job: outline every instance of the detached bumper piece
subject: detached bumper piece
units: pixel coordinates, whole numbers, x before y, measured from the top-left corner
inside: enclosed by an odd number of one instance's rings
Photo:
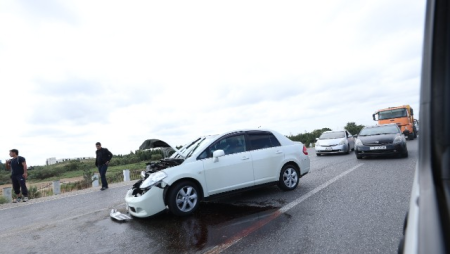
[[[124,221],[129,220],[132,218],[129,215],[123,214],[115,209],[112,209],[110,213],[110,217],[113,219],[117,220],[118,221]]]

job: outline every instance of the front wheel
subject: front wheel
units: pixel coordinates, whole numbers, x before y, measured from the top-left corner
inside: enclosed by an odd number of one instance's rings
[[[168,204],[170,212],[178,216],[184,216],[192,214],[199,206],[200,196],[199,187],[194,183],[190,181],[181,181],[173,186],[170,190],[168,197]]]
[[[298,186],[299,180],[299,172],[297,168],[292,165],[289,164],[284,166],[283,167],[280,173],[280,176],[278,184],[279,188],[286,191],[293,190]]]
[[[408,155],[408,151],[406,148],[405,151],[402,155],[403,158],[408,158],[409,154]]]

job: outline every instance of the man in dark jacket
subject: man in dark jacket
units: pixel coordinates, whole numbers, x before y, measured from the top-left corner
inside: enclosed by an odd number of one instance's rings
[[[16,148],[9,151],[9,155],[13,158],[6,161],[6,168],[11,170],[11,176],[13,188],[17,198],[13,200],[13,203],[21,202],[21,201],[25,202],[28,201],[28,192],[26,184],[27,172],[27,166],[26,161],[24,157],[19,156],[19,152]]]
[[[106,173],[108,166],[109,163],[113,155],[112,154],[107,148],[102,148],[101,143],[97,141],[96,146],[97,149],[96,154],[96,159],[95,164],[98,168],[101,178],[102,186],[101,191],[108,189],[108,184],[106,178]]]

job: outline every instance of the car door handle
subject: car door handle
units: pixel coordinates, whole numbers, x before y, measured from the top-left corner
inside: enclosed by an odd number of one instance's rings
[[[277,149],[276,154],[279,154],[284,153],[282,151],[278,150]]]
[[[240,159],[243,160],[248,160],[250,158],[246,156],[244,156]]]

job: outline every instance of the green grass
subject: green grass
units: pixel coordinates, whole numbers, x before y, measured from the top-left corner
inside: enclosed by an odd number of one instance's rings
[[[119,173],[126,169],[133,170],[145,170],[146,162],[137,162],[139,163],[127,164],[128,165],[109,166],[107,172],[107,176]],[[57,176],[52,177],[43,179],[42,180],[34,179],[27,181],[30,183],[37,183],[42,182],[59,180],[65,178],[70,178],[79,177],[83,176],[83,170],[77,170],[75,171],[69,171],[61,172],[61,174]],[[64,162],[46,167],[61,169],[59,170],[64,170],[64,166],[68,164],[68,162]],[[93,159],[91,163],[83,161],[84,163],[94,165],[91,167],[89,167],[89,170],[94,173],[98,173],[98,168],[94,164]]]

